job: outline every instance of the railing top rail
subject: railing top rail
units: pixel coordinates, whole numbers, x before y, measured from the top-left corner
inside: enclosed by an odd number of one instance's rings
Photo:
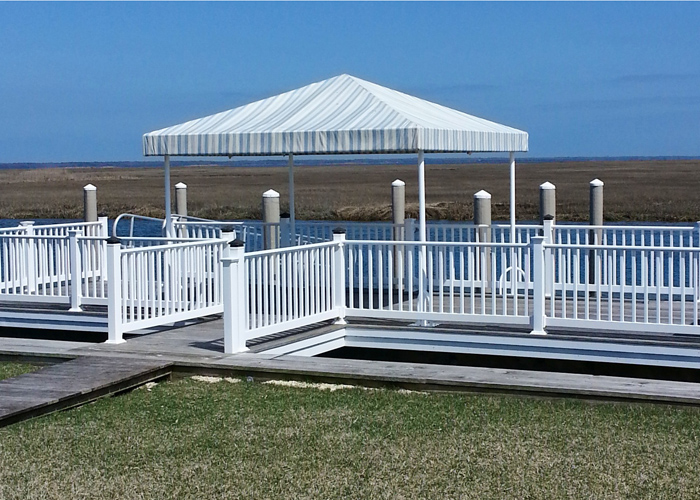
[[[174,250],[202,246],[222,246],[227,244],[227,242],[221,239],[209,239],[205,240],[188,240],[185,242],[163,245],[155,245],[122,249],[121,251],[122,255],[125,254],[163,250]]]
[[[537,224],[516,224],[514,229],[539,229],[543,228],[543,225]],[[500,229],[505,228],[507,229],[511,227],[510,224],[504,223],[491,223],[491,227],[499,228]]]
[[[577,224],[558,224],[553,226],[554,230],[563,229],[590,230],[590,229],[615,230],[635,230],[637,231],[642,230],[646,231],[649,230],[672,231],[691,231],[695,229],[695,226],[687,226],[647,225],[599,225]]]
[[[332,241],[327,241],[318,243],[273,249],[263,250],[245,253],[246,257],[256,257],[268,255],[290,253],[302,251],[306,251],[321,248],[337,246],[340,243],[330,240]]]
[[[180,226],[185,226],[189,225],[194,226],[235,226],[244,225],[244,222],[232,221],[212,221],[203,220],[199,221],[174,221],[173,225]]]
[[[33,235],[21,234],[0,234],[0,239],[25,239],[30,240],[34,239],[51,240],[68,240],[70,235],[66,234],[54,235],[31,234]],[[104,237],[99,237],[96,239],[104,239]]]
[[[217,221],[210,219],[201,218],[193,216],[187,215],[185,215],[173,214],[173,217],[177,217],[180,221],[180,222],[189,221],[210,222],[217,222]]]
[[[575,249],[616,251],[623,250],[648,251],[666,251],[689,252],[700,252],[700,247],[659,246],[626,245],[610,245],[598,244],[594,245],[582,244],[554,244],[544,243],[544,248],[561,249]]]
[[[165,237],[120,237],[119,240],[128,242],[135,241],[145,241],[168,242],[184,242],[199,241],[216,239],[218,238],[187,238],[171,237],[173,238]]]
[[[54,224],[38,225],[32,226],[35,230],[46,229],[63,228],[76,227],[76,226],[80,227],[101,226],[102,223],[98,221],[90,222],[78,221],[73,222]]]
[[[345,240],[344,243],[348,245],[360,246],[363,245],[378,245],[407,246],[432,246],[455,247],[474,247],[497,248],[501,247],[510,248],[527,248],[531,244],[520,242],[516,243],[502,242],[450,242],[428,241],[423,242],[417,241],[400,241],[378,240]]]

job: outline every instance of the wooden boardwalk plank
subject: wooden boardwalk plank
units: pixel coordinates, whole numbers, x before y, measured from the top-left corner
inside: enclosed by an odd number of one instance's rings
[[[97,357],[82,357],[13,378],[0,381],[0,426],[89,402],[100,397],[134,387],[148,381],[168,376],[172,369],[172,362],[167,360],[124,358],[119,358]]]

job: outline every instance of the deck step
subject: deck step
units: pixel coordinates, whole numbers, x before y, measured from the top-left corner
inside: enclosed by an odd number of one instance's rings
[[[171,361],[143,359],[94,357],[82,357],[73,360],[44,368],[35,372],[0,381],[0,427],[31,418],[87,403],[96,399],[135,387],[154,380],[169,376],[172,370]]]

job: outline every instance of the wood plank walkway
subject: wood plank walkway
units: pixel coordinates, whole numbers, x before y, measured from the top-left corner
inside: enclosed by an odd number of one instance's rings
[[[130,358],[88,357],[82,357],[47,367],[31,373],[0,381],[0,427],[30,418],[86,403],[101,397],[132,388],[147,382],[169,376],[172,370],[172,361],[162,360]]]

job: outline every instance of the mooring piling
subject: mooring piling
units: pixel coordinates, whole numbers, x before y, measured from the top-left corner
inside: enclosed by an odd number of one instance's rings
[[[91,184],[89,184],[83,187],[84,193],[84,222],[98,222],[97,203],[97,187]]]
[[[176,213],[181,216],[188,216],[187,201],[187,185],[181,182],[175,185],[176,199]]]
[[[539,186],[539,197],[540,205],[539,222],[542,226],[547,216],[551,216],[550,220],[555,221],[556,219],[556,189],[555,185],[549,182],[545,182]]]
[[[263,193],[262,198],[263,226],[263,232],[264,246],[265,250],[278,248],[279,244],[280,206],[280,193],[271,189]]]

